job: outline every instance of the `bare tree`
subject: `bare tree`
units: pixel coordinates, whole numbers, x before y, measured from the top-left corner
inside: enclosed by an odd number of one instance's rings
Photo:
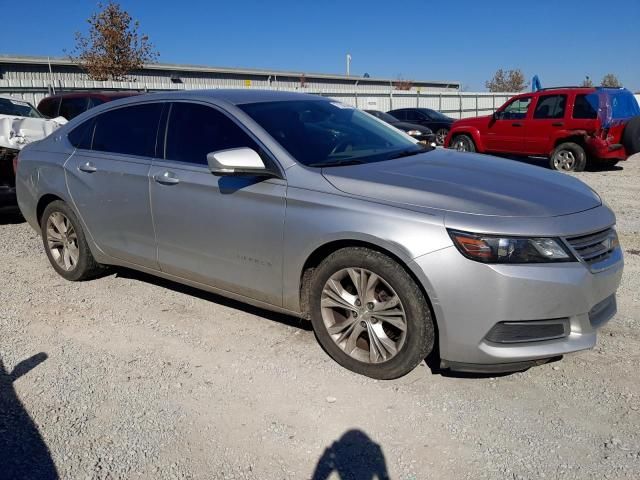
[[[601,86],[605,87],[609,87],[618,88],[622,86],[621,82],[618,79],[615,74],[609,73],[603,77],[601,84]]]
[[[583,87],[594,87],[593,82],[589,76],[586,76],[581,85]]]
[[[88,37],[76,31],[76,46],[69,56],[83,68],[92,80],[114,80],[119,81],[126,80],[130,73],[143,67],[145,63],[157,62],[158,54],[146,35],[139,33],[139,21],[133,21],[128,12],[124,11],[118,3],[110,1],[106,4],[98,4],[99,11],[93,14],[87,21],[89,25]]]
[[[502,69],[498,69],[491,80],[485,82],[485,85],[488,90],[492,92],[519,92],[524,90],[528,85],[525,80],[523,72],[519,69],[515,69],[506,71]]]

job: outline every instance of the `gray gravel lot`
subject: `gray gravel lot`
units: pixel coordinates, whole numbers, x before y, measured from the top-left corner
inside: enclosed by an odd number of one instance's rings
[[[14,467],[26,478],[100,478],[289,479],[368,478],[423,479],[640,478],[640,207],[640,155],[624,163],[621,170],[575,174],[598,191],[618,215],[619,232],[626,254],[626,271],[619,294],[619,315],[602,330],[597,348],[521,373],[496,377],[444,376],[423,365],[401,380],[382,382],[358,376],[339,367],[320,349],[307,325],[296,319],[259,310],[206,293],[125,270],[85,283],[68,283],[56,275],[48,263],[38,236],[16,215],[0,213],[0,478],[9,478]]]

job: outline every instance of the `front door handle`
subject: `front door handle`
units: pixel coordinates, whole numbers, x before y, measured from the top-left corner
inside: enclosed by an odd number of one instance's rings
[[[77,167],[82,171],[88,173],[92,173],[97,171],[97,169],[93,163],[89,161]]]
[[[515,122],[511,124],[513,125],[511,126],[517,127],[521,127],[524,125],[520,122]]]
[[[172,171],[166,171],[161,174],[154,175],[153,179],[158,183],[166,185],[171,185],[178,184],[180,181]]]
[[[552,123],[552,126],[556,127],[560,127],[564,125],[564,123],[562,122],[556,122]]]

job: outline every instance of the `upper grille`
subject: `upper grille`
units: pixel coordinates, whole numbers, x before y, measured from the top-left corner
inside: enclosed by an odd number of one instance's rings
[[[590,264],[607,258],[618,245],[618,240],[616,232],[612,227],[608,229],[586,235],[571,237],[566,239],[569,244],[575,251],[581,259]]]

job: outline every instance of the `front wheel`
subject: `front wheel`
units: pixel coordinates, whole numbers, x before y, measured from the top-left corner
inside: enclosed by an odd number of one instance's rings
[[[439,146],[443,146],[445,142],[447,136],[449,132],[449,129],[445,128],[440,128],[435,132],[436,138],[436,144]]]
[[[579,172],[584,170],[586,166],[586,154],[584,148],[578,144],[571,142],[566,142],[557,146],[553,152],[550,159],[550,168],[561,171],[570,171]]]
[[[462,134],[460,135],[456,135],[451,142],[450,148],[454,149],[461,152],[475,152],[476,150],[475,144],[472,138],[467,135]]]
[[[421,290],[402,266],[383,254],[363,247],[341,249],[328,256],[316,270],[311,278],[309,305],[313,328],[320,344],[336,362],[354,372],[378,379],[392,379],[405,375],[416,367],[431,352],[434,342],[434,327],[431,310]]]

